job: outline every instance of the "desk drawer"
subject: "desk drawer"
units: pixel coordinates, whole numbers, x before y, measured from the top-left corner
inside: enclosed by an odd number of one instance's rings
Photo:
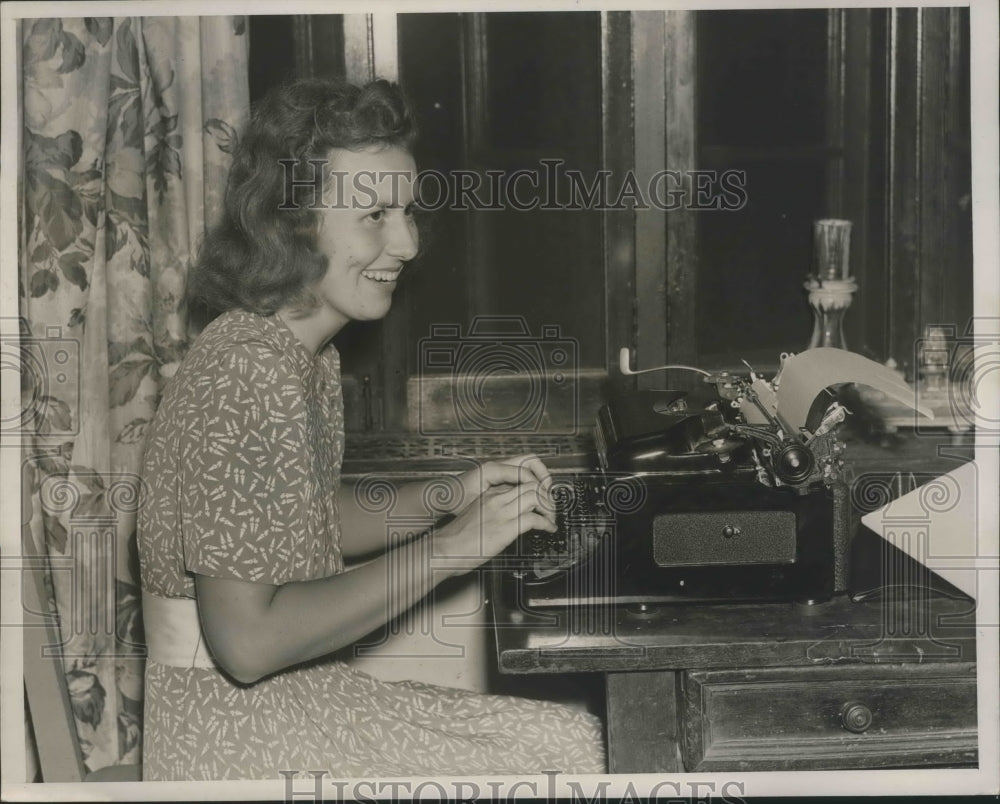
[[[977,760],[975,663],[941,663],[932,665],[870,665],[686,672],[683,677],[682,749],[687,771],[728,770],[777,770],[975,765]]]

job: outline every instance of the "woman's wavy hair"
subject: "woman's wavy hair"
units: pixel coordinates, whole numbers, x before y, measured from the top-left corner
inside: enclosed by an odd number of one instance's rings
[[[226,190],[222,220],[207,236],[187,282],[187,302],[195,316],[207,318],[236,308],[269,316],[284,306],[308,308],[312,302],[309,287],[324,275],[328,259],[317,250],[318,217],[315,207],[320,205],[330,149],[338,148],[355,150],[372,146],[400,146],[411,152],[417,131],[410,109],[398,86],[380,79],[361,87],[327,79],[300,79],[271,91],[253,107],[250,120],[234,151]]]

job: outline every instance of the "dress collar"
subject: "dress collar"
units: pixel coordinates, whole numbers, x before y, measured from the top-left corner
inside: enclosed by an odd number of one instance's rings
[[[339,353],[331,341],[326,343],[314,356],[299,339],[280,316],[273,314],[269,316],[259,316],[265,333],[274,346],[292,359],[304,376],[311,376],[317,369],[322,376],[339,367]]]

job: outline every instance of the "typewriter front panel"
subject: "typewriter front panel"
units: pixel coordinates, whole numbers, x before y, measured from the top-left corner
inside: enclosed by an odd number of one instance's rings
[[[667,512],[656,515],[652,521],[652,557],[655,565],[664,568],[675,568],[695,566],[741,564],[789,564],[795,562],[797,551],[797,533],[794,513],[787,511],[730,510],[732,511]]]
[[[634,515],[619,517],[616,550],[617,597],[633,601],[766,599],[781,600],[825,600],[833,594],[833,496],[823,487],[803,494],[784,488],[769,488],[751,482],[677,483],[668,478],[648,479],[648,504]]]
[[[605,605],[695,601],[716,602],[739,600],[827,600],[833,593],[833,495],[823,487],[804,493],[785,488],[769,488],[750,480],[690,480],[680,483],[675,476],[644,476],[642,506],[603,520],[601,538],[583,555],[540,578],[527,574],[520,585],[522,603],[528,606]]]

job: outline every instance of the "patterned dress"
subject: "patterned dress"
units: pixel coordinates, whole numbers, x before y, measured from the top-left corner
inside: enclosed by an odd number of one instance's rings
[[[314,358],[280,319],[231,310],[213,321],[196,341],[164,395],[150,434],[144,465],[146,499],[140,510],[139,539],[142,583],[146,592],[162,597],[195,597],[192,573],[272,584],[316,579],[344,572],[337,501],[344,441],[344,425],[338,354],[332,345]],[[332,659],[304,664],[248,685],[238,684],[213,667],[182,668],[147,661],[143,766],[145,780],[281,779],[279,770],[328,770],[334,778],[541,773],[599,773],[605,771],[602,726],[596,717],[556,703],[477,693],[413,682],[383,682]]]

